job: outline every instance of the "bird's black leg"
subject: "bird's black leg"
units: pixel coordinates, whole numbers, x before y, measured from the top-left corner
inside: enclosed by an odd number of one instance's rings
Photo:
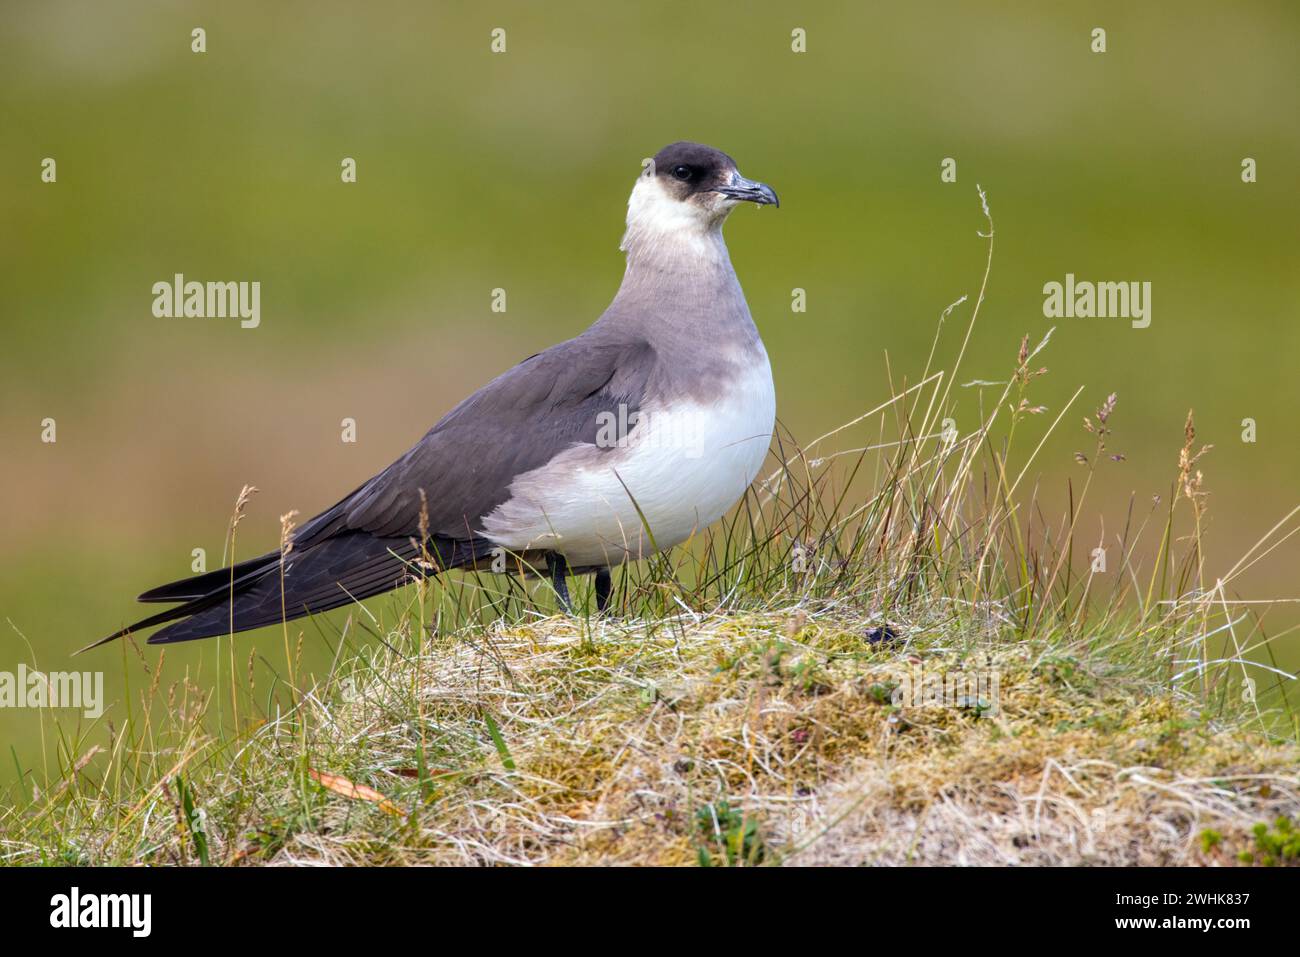
[[[595,593],[598,612],[605,611],[609,602],[612,590],[611,570],[607,567],[602,567],[595,572]]]
[[[561,555],[553,552],[548,554],[548,572],[551,578],[552,584],[561,605],[566,612],[571,611],[571,603],[568,591],[566,578],[568,569],[567,560]]]

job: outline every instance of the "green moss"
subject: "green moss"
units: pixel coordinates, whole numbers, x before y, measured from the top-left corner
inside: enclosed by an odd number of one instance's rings
[[[1244,851],[1239,856],[1243,863],[1253,863],[1265,866],[1285,865],[1290,866],[1300,865],[1300,828],[1288,817],[1280,816],[1273,822],[1272,827],[1265,823],[1257,823],[1252,830],[1255,841],[1254,852]]]
[[[1208,853],[1223,841],[1223,835],[1215,830],[1207,828],[1201,832],[1200,837],[1201,848],[1203,853]]]

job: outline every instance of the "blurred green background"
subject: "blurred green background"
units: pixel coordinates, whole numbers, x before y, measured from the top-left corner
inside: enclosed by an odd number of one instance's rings
[[[0,6],[0,457],[0,668],[108,668],[110,693],[121,697],[120,651],[69,661],[65,653],[137,617],[135,593],[187,573],[195,546],[217,567],[230,506],[244,482],[260,487],[239,534],[241,557],[276,546],[281,512],[314,513],[390,462],[463,395],[523,357],[579,332],[605,307],[620,281],[624,201],[644,156],[681,137],[717,145],[781,194],[780,210],[738,210],[726,229],[733,258],[773,360],[781,419],[798,437],[813,437],[886,398],[885,369],[916,379],[944,305],[977,289],[985,254],[975,183],[988,189],[998,239],[988,300],[959,379],[1006,379],[1022,335],[1058,327],[1033,395],[1055,413],[1080,384],[1086,391],[1038,460],[1045,514],[1060,515],[1074,450],[1092,448],[1078,421],[1116,390],[1113,448],[1128,460],[1100,471],[1080,535],[1114,539],[1130,496],[1169,495],[1188,408],[1213,451],[1201,463],[1211,495],[1208,574],[1220,574],[1297,502],[1300,188],[1300,10],[1294,3],[1140,4],[590,3],[47,3]],[[193,280],[260,280],[262,326],[244,331],[235,320],[154,318],[151,285],[180,271]],[[1070,272],[1083,279],[1153,283],[1153,324],[1141,331],[1118,319],[1044,319],[1042,285]],[[1299,596],[1300,546],[1292,539],[1238,583],[1249,598]],[[35,715],[0,710],[0,738],[25,764],[40,758]],[[213,643],[170,649],[167,676],[214,669]],[[966,323],[961,310],[944,337],[940,359],[950,361]],[[957,424],[970,429],[978,396],[965,389]],[[240,661],[257,641],[278,648],[279,633],[238,639]],[[340,443],[341,418],[358,420],[357,444]],[[358,183],[340,183],[341,158],[357,159]],[[1281,638],[1282,658],[1300,666],[1300,641]],[[42,158],[57,159],[57,184],[39,181]],[[1241,183],[1242,158],[1258,160],[1258,183]],[[1090,52],[1090,30],[1107,29],[1108,52]],[[508,312],[490,312],[492,288],[508,290]],[[44,417],[57,419],[57,444],[39,441]],[[957,159],[957,183],[940,182],[942,158]],[[807,289],[807,313],[791,313],[792,288]],[[192,28],[207,30],[207,53],[190,52]],[[490,31],[506,29],[506,53],[490,53]],[[1257,419],[1258,442],[1240,441],[1244,417]],[[791,52],[793,28],[807,30],[807,53]],[[1266,619],[1270,632],[1289,624],[1285,606]],[[0,782],[16,774],[5,754]]]

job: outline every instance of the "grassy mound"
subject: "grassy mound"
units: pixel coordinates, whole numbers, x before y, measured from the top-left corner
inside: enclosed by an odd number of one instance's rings
[[[1288,860],[1251,829],[1300,816],[1300,749],[1263,729],[1253,709],[1211,713],[1192,695],[1169,688],[1167,663],[1089,641],[1009,640],[1005,624],[946,612],[924,620],[882,622],[827,608],[618,621],[557,617],[496,629],[475,628],[427,643],[420,653],[396,647],[346,663],[290,717],[261,723],[237,743],[208,739],[197,714],[170,727],[153,788],[118,793],[77,783],[52,799],[43,824],[28,817],[26,835],[10,830],[4,846],[10,862],[298,863],[959,864],[1172,864]]]

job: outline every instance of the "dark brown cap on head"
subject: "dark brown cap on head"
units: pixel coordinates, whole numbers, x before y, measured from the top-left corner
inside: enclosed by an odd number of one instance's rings
[[[686,141],[679,141],[664,147],[653,158],[655,175],[681,184],[687,194],[709,190],[726,181],[737,167],[731,157],[721,151],[702,144]]]
[[[683,164],[687,165],[714,166],[734,168],[735,164],[730,156],[717,149],[701,144],[688,141],[678,141],[662,148],[655,156],[654,160],[657,170],[664,170],[674,165]]]

